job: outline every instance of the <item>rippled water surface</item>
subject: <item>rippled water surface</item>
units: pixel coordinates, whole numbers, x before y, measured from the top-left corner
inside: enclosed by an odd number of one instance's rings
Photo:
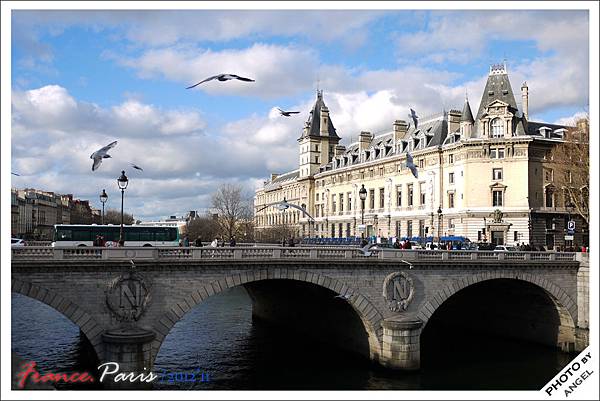
[[[155,362],[154,371],[160,374],[164,372],[181,373],[173,379],[204,373],[205,381],[170,383],[168,374],[154,382],[154,388],[178,390],[183,389],[256,389],[260,390],[291,389],[313,390],[324,389],[336,390],[423,389],[539,389],[570,361],[570,356],[552,349],[517,342],[465,336],[458,347],[449,347],[432,355],[423,352],[422,369],[417,373],[386,371],[366,361],[296,335],[292,330],[253,322],[251,316],[251,301],[243,288],[236,288],[217,296],[213,296],[187,314],[172,330],[163,343]],[[37,361],[41,372],[95,371],[95,363],[80,338],[79,329],[67,319],[46,305],[19,295],[12,295],[12,351],[24,359]],[[82,388],[79,383],[65,388]]]

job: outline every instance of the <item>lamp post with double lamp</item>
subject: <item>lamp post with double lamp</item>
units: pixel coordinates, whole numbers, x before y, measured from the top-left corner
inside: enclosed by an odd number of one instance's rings
[[[441,234],[442,230],[441,227],[442,217],[442,213],[441,206],[439,206],[437,211],[438,219],[438,232],[437,230],[438,243],[442,242],[441,241]]]
[[[99,197],[102,204],[102,209],[101,224],[104,225],[104,218],[105,210],[104,208],[106,203],[108,199],[108,195],[106,193],[104,188],[102,191],[102,192]]]
[[[121,175],[117,180],[118,186],[121,191],[122,195],[121,208],[121,223],[120,228],[119,243],[120,245],[124,245],[123,227],[124,217],[124,192],[128,185],[128,179],[126,175],[125,174],[125,170],[124,172],[123,170]]]
[[[361,223],[362,227],[361,238],[364,238],[365,234],[366,226],[365,228],[364,216],[365,202],[367,195],[367,191],[364,186],[364,184],[362,184],[361,188],[359,191],[359,197],[361,201]]]

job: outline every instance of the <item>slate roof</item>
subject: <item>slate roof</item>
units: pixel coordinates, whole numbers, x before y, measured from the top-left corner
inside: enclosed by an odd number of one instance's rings
[[[320,126],[321,118],[320,120],[321,112],[322,108],[327,107],[323,100],[323,90],[317,92],[317,99],[311,111],[310,112],[308,120],[307,119],[306,123],[309,128],[307,133],[303,131],[301,138],[308,136],[315,137],[320,137]],[[332,122],[331,115],[328,119],[328,125],[327,130],[329,137],[340,139]]]
[[[273,180],[268,182],[264,186],[264,190],[267,191],[278,189],[283,185],[295,181],[299,176],[299,170],[293,170],[295,171],[288,172],[280,175]]]
[[[474,123],[474,119],[473,117],[468,99],[465,99],[464,107],[463,108],[460,121],[463,122],[467,122]]]
[[[509,79],[508,75],[505,71],[502,73],[490,73],[487,80],[484,92],[483,92],[476,119],[479,120],[485,112],[485,108],[491,103],[497,100],[501,101],[509,105],[509,111],[515,114],[517,113],[518,109]]]

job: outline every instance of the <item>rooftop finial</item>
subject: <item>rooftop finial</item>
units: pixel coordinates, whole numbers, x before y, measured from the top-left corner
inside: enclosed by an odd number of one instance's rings
[[[465,102],[468,102],[468,89],[465,89]]]

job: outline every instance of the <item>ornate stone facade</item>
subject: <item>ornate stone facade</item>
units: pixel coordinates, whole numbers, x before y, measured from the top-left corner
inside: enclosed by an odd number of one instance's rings
[[[257,233],[279,224],[289,225],[299,237],[360,237],[363,208],[357,192],[364,185],[368,195],[364,205],[364,235],[387,237],[422,237],[452,235],[468,237],[472,241],[485,241],[503,244],[529,243],[537,247],[563,245],[568,211],[564,206],[562,195],[551,186],[553,163],[547,156],[552,147],[561,142],[570,127],[529,121],[526,112],[518,109],[505,66],[496,64],[492,69],[475,119],[467,98],[461,111],[453,110],[419,120],[418,130],[401,120],[394,121],[391,132],[377,136],[361,131],[358,141],[344,147],[338,144],[339,140],[321,91],[300,139],[300,169],[271,179],[255,192],[255,211],[264,205],[284,199],[304,206],[315,219],[314,223],[296,211],[285,213],[270,207],[255,215]],[[419,171],[417,180],[406,167],[406,153],[412,155]],[[529,105],[529,92],[526,83],[521,86],[522,104]],[[586,244],[585,229],[575,234],[575,243]],[[503,223],[493,223],[495,209],[503,214]],[[314,128],[318,121],[320,129]]]

